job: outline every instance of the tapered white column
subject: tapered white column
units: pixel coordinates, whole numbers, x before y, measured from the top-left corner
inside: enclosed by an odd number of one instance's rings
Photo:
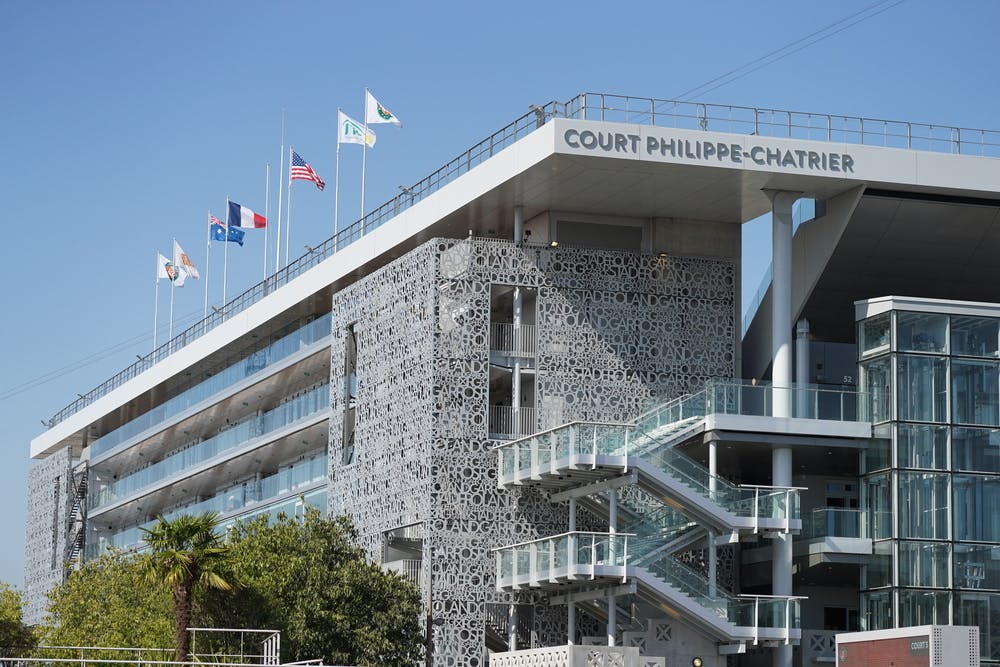
[[[773,417],[792,417],[791,393],[792,381],[792,241],[793,233],[792,206],[802,193],[768,190],[764,190],[772,204],[772,367]],[[792,540],[790,534],[781,534],[773,538],[772,569],[772,595],[792,595]],[[772,455],[772,486],[792,486],[792,453],[789,447],[774,447]],[[774,649],[772,664],[776,667],[792,667],[792,645],[783,645]]]
[[[617,491],[613,489],[608,492],[609,514],[609,532],[612,537],[609,542],[609,555],[613,554],[618,546],[615,542],[614,536],[617,532]],[[617,620],[616,617],[617,609],[615,596],[609,595],[607,598],[607,612],[608,616],[607,625],[607,646],[614,646]]]
[[[810,360],[809,337],[810,331],[808,319],[802,318],[796,324],[795,359],[795,383],[798,389],[795,393],[795,417],[810,417],[814,418],[819,417],[812,408],[812,402],[815,396],[813,392],[808,392],[804,389],[809,385],[810,375]]]
[[[715,599],[717,592],[717,557],[716,534],[710,527],[707,532],[708,548],[708,591],[709,597]],[[717,480],[717,441],[713,439],[708,442],[709,488],[713,502],[716,502]]]

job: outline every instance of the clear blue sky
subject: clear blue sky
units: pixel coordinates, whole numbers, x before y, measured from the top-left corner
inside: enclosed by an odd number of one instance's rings
[[[206,210],[222,215],[226,196],[263,212],[265,161],[277,171],[281,109],[285,109],[287,139],[330,184],[322,193],[301,182],[294,190],[292,248],[295,255],[332,233],[336,109],[361,117],[363,88],[369,86],[405,127],[379,126],[377,147],[369,153],[367,202],[372,208],[526,111],[529,105],[588,91],[671,98],[871,5],[874,0],[814,3],[794,0],[760,2],[504,3],[176,2],[9,2],[0,4],[0,183],[7,236],[0,305],[4,354],[0,379],[0,507],[0,529],[8,546],[0,554],[0,580],[21,584],[28,442],[43,429],[39,422],[152,348],[154,252],[168,253],[175,237],[204,271]],[[979,0],[948,5],[930,0],[910,0],[694,99],[699,101],[1000,129],[996,41],[1000,3]],[[229,295],[261,279],[263,235],[251,231],[245,248],[230,248]],[[341,159],[341,221],[355,220],[359,207],[360,147],[346,146]],[[769,255],[766,226],[756,225],[746,253],[745,290],[753,292]],[[176,320],[202,312],[203,282],[192,282],[175,296]],[[212,252],[212,301],[221,300],[221,245]],[[120,349],[97,362],[72,370],[121,343]],[[161,325],[166,325],[167,289],[160,298]],[[17,391],[48,376],[50,381]]]

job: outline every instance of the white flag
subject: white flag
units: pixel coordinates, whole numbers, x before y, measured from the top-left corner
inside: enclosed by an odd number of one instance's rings
[[[187,277],[187,272],[180,266],[158,253],[157,268],[157,282],[162,278],[170,280],[173,286],[178,287],[182,287]]]
[[[373,131],[369,129],[366,131],[365,127],[342,112],[338,110],[338,143],[344,143],[365,144],[369,147],[374,147],[376,141],[376,137]]]
[[[174,257],[173,261],[176,266],[181,267],[192,279],[199,279],[200,277],[199,273],[187,254],[183,250],[177,241],[174,240],[173,244]]]
[[[366,124],[390,123],[401,126],[399,119],[387,109],[379,103],[376,99],[370,92],[366,90]]]

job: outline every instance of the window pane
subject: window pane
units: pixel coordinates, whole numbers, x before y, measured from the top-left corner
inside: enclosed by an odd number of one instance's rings
[[[944,426],[938,426],[907,424],[899,424],[897,438],[899,467],[914,468],[946,469],[947,464],[946,460],[948,428]]]
[[[950,567],[949,558],[950,545],[946,544],[926,542],[899,542],[899,586],[912,586],[945,588],[949,586],[948,577]]]
[[[893,627],[892,610],[892,599],[889,591],[874,591],[861,594],[861,601],[863,613],[862,630],[870,630],[885,629]]]
[[[948,319],[947,315],[921,313],[898,311],[897,316],[897,350],[904,351],[947,352],[947,339]]]
[[[869,401],[871,418],[873,422],[887,421],[891,418],[890,411],[891,400],[890,387],[890,361],[887,356],[873,361],[861,364],[860,388]]]
[[[1000,430],[995,429],[973,428],[952,428],[952,469],[957,470],[1000,473]]]
[[[954,586],[958,588],[979,589],[1000,589],[1000,546],[992,545],[955,544],[954,549]]]
[[[955,475],[954,479],[955,509],[955,540],[989,541],[1000,542],[1000,477],[989,476]]]
[[[946,373],[946,359],[934,357],[919,357],[899,354],[897,362],[898,420],[905,421],[943,422],[947,420],[946,407],[947,390]]]
[[[861,579],[861,587],[865,589],[878,588],[891,585],[892,581],[892,541],[881,541],[873,543],[873,552],[867,564],[862,566]]]
[[[997,425],[1000,414],[1000,366],[996,362],[952,360],[952,421],[957,423]]]
[[[927,625],[936,624],[947,625],[949,621],[948,612],[950,593],[941,591],[900,590],[899,595],[899,603],[900,625],[905,626]]]
[[[951,344],[952,354],[968,356],[990,357],[994,358],[998,356],[998,326],[1000,320],[992,318],[985,318],[962,316],[952,316],[951,323]]]
[[[882,474],[863,478],[861,487],[862,497],[862,508],[866,509],[870,523],[867,536],[873,539],[888,538],[892,536],[891,488],[889,474]]]
[[[862,356],[888,350],[890,342],[890,313],[885,313],[863,321],[860,326],[859,338],[860,342],[860,348]]]
[[[909,473],[901,472],[899,476],[899,494],[900,502],[899,523],[900,537],[909,538],[948,539],[948,475],[939,473]]]

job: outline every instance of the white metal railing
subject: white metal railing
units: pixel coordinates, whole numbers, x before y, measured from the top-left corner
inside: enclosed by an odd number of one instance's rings
[[[422,559],[400,559],[383,563],[383,569],[398,573],[415,585],[420,586],[422,581],[421,573],[422,569]]]
[[[532,357],[536,352],[536,325],[524,324],[517,326],[511,323],[496,322],[490,325],[490,350],[517,356]]]
[[[518,438],[525,434],[534,433],[538,427],[538,417],[539,411],[531,407],[521,407],[516,410],[511,406],[489,406],[489,434],[492,439],[507,439]]]

